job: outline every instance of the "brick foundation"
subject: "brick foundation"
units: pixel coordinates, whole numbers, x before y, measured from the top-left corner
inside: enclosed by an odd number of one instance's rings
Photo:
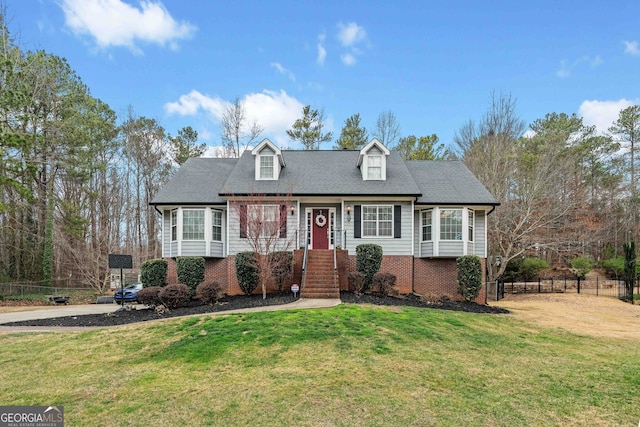
[[[414,282],[413,289],[415,293],[435,299],[446,297],[452,300],[461,300],[462,298],[458,292],[456,259],[436,259],[414,258],[413,266]],[[486,303],[484,285],[475,301],[481,305]],[[482,267],[483,275],[482,282],[485,283],[485,260],[482,258]]]
[[[461,300],[457,287],[457,268],[455,259],[437,259],[415,258],[411,256],[390,256],[383,256],[380,271],[393,274],[397,277],[396,285],[401,294],[415,293],[435,299],[445,297],[454,300]],[[228,295],[239,295],[243,294],[239,286],[235,272],[235,256],[230,256],[226,258],[205,258],[205,281],[217,281],[224,286]],[[349,255],[347,251],[339,250],[337,255],[340,290],[348,290],[348,273],[356,270],[356,255]],[[290,291],[291,283],[301,284],[302,278],[302,265],[304,254],[304,250],[294,250],[294,265],[292,282],[284,285],[283,290]],[[167,280],[168,284],[178,283],[175,258],[167,258],[168,263]],[[475,301],[480,304],[486,304],[484,285]],[[274,283],[267,286],[267,292],[276,292],[278,286]],[[482,258],[483,284],[487,280],[484,274],[486,260]],[[254,293],[262,293],[259,285]]]

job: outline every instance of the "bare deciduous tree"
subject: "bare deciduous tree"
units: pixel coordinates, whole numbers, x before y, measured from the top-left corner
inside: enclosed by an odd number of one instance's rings
[[[247,117],[244,102],[237,97],[232,103],[228,104],[223,113],[220,123],[222,134],[222,140],[223,146],[228,157],[239,157],[252,143],[258,139],[260,135],[264,130],[255,119],[253,120]]]
[[[377,119],[375,131],[373,133],[373,137],[379,140],[384,146],[389,147],[396,146],[400,137],[400,126],[395,115],[392,111],[385,111],[380,113]]]
[[[295,227],[289,224],[288,218],[291,218],[288,214],[291,203],[291,195],[275,196],[267,196],[254,194],[246,197],[229,196],[229,202],[232,215],[236,220],[240,228],[239,232],[241,240],[257,254],[255,266],[259,273],[261,287],[264,299],[266,296],[267,284],[274,281],[274,262],[283,258],[274,257],[274,253],[291,250],[296,240],[296,232]]]

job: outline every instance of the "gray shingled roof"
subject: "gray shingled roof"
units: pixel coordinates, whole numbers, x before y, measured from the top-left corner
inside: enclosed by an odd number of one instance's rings
[[[226,204],[226,200],[222,199],[219,194],[225,181],[238,161],[238,159],[216,158],[190,158],[183,164],[169,181],[156,195],[150,203],[152,205],[219,204]]]
[[[500,204],[460,161],[403,161],[395,151],[387,159],[387,181],[363,181],[357,165],[359,151],[341,150],[325,151],[282,151],[286,165],[277,181],[256,181],[254,158],[250,152],[245,152],[240,159],[202,158],[189,159],[159,192],[150,205],[182,205],[225,204],[224,194],[242,195],[261,194],[290,194],[295,197],[312,195],[327,196],[402,196],[417,197],[417,204],[440,204],[495,205]]]
[[[281,151],[286,165],[281,171],[278,181],[255,181],[254,157],[248,151],[242,155],[223,187],[223,193],[240,195],[255,194],[290,194],[294,196],[311,195],[391,195],[416,196],[421,193],[404,163],[397,153],[392,153],[387,159],[387,181],[363,181],[360,171],[357,167],[359,151],[341,150],[331,150],[329,151]]]
[[[499,203],[461,161],[409,161],[405,163],[416,183],[421,189],[422,196],[417,199],[416,203],[425,204],[448,205],[455,204],[478,205],[498,205]]]

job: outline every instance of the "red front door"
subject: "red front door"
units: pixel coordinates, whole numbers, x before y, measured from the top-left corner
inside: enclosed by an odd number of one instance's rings
[[[329,249],[328,231],[329,223],[329,213],[328,209],[314,209],[312,212],[312,249]]]

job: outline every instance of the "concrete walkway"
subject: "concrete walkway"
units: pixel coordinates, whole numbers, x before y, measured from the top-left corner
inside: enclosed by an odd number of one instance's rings
[[[74,316],[78,316],[90,314],[102,314],[114,312],[120,308],[120,305],[114,304],[92,304],[90,305],[72,305],[56,307],[40,307],[29,310],[0,313],[0,333],[15,332],[65,332],[86,331],[94,329],[99,329],[104,327],[52,327],[20,326],[9,326],[3,325],[3,323],[61,317]],[[303,299],[301,298],[291,303],[280,305],[276,305],[224,311],[191,315],[185,316],[221,315],[228,314],[295,309],[326,308],[337,306],[341,303],[341,299]],[[180,317],[172,317],[164,320],[175,319]]]

